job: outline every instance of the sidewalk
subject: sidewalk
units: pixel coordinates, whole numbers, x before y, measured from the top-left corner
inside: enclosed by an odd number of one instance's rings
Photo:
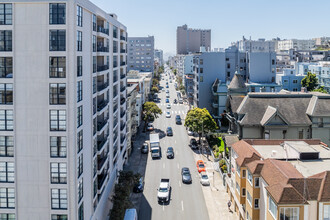
[[[223,184],[223,182],[219,172],[215,171],[214,168],[216,165],[208,149],[207,148],[207,153],[209,156],[205,156],[206,152],[203,152],[203,154],[194,154],[195,161],[202,159],[204,161],[209,178],[210,182],[210,186],[202,186],[202,188],[210,220],[226,220],[239,219],[236,212],[229,212],[228,209],[227,203],[230,199]],[[233,205],[230,209],[233,210]]]

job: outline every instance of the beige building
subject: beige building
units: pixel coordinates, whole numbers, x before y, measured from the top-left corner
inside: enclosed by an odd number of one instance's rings
[[[231,153],[230,168],[226,180],[226,187],[232,201],[234,210],[240,215],[239,219],[256,220],[263,220],[290,219],[294,220],[321,219],[329,219],[330,215],[330,173],[329,169],[330,161],[330,149],[323,143],[318,140],[242,140],[233,144]]]
[[[133,85],[127,87],[127,110],[126,114],[127,120],[127,151],[129,156],[130,154],[132,149],[132,145],[131,144],[132,138],[134,138],[137,132],[138,128],[138,113],[136,105],[137,105],[137,99],[138,93],[137,89],[138,85],[136,84],[131,84]]]
[[[227,116],[229,120],[229,125],[233,133],[238,133],[240,138],[245,139],[320,139],[326,144],[330,145],[330,95],[322,93],[314,92],[305,93],[301,92],[290,92],[283,90],[278,93],[247,93],[237,109],[237,103],[232,102],[236,100],[229,100],[227,107],[228,111]]]
[[[182,26],[178,26],[177,29],[177,54],[185,54],[198,52],[200,51],[200,47],[205,47],[206,51],[211,49],[211,30],[209,29],[196,29],[188,28],[187,24]]]

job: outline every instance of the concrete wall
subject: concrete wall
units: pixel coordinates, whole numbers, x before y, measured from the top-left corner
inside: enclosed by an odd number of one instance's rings
[[[275,84],[276,72],[276,53],[272,52],[271,53],[263,52],[254,52],[252,53],[248,53],[249,65],[249,80],[256,83],[269,83],[274,82]]]
[[[243,130],[242,133],[242,139],[246,138],[249,139],[255,138],[258,139],[263,138],[261,130],[261,127],[243,127],[242,130]]]

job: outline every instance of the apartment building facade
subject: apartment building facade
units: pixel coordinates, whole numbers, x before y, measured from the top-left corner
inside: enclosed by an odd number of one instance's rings
[[[182,54],[186,54],[199,52],[200,51],[200,47],[205,47],[208,51],[211,50],[211,30],[209,29],[194,29],[190,28],[189,29],[187,25],[177,26],[176,39],[176,49],[177,55]]]
[[[278,45],[277,47],[278,51],[289,51],[290,49],[301,50],[312,50],[315,46],[315,40],[309,40],[293,39],[289,39],[287,40],[279,40],[278,43],[277,41]]]
[[[126,66],[118,61],[126,61],[126,52],[117,51],[119,47],[126,47],[126,27],[118,21],[116,15],[106,13],[87,0],[47,1],[25,1],[15,0],[0,4],[1,12],[0,31],[1,37],[0,44],[1,74],[2,102],[0,106],[1,122],[0,134],[1,142],[1,156],[0,164],[4,171],[0,187],[1,196],[0,215],[2,219],[80,219],[103,219],[107,216],[111,203],[109,196],[126,157],[126,117],[121,117],[121,113],[126,111]]]
[[[146,37],[128,37],[128,55],[127,59],[128,61],[128,71],[133,70],[139,71],[142,72],[153,72],[154,70],[154,36],[150,36]]]
[[[156,48],[154,52],[154,56],[155,60],[159,63],[159,66],[163,66],[164,65],[163,50],[157,49]]]

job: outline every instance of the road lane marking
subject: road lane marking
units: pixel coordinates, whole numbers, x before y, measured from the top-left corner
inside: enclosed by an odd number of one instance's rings
[[[163,206],[162,205],[163,208],[163,212],[164,210],[164,203]]]
[[[181,201],[182,212],[183,211],[184,211],[183,201]]]
[[[176,144],[176,139],[175,142]]]
[[[181,187],[181,181],[179,179],[179,187]]]
[[[179,163],[177,163],[177,166],[179,170]]]
[[[163,167],[165,170],[165,163],[163,163]]]

